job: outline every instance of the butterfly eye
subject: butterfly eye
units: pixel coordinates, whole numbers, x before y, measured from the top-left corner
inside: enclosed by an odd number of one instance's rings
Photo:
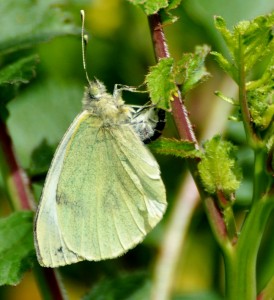
[[[90,91],[88,93],[88,98],[91,100],[98,100],[101,98],[97,95],[96,95]]]

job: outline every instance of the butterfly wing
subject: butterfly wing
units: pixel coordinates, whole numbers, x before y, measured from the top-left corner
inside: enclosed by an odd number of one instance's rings
[[[70,141],[64,162],[57,189],[57,217],[62,239],[69,250],[87,260],[100,260],[119,256],[143,240],[145,236],[160,220],[166,208],[165,188],[160,177],[159,165],[137,136],[130,125],[123,125],[108,127],[99,127],[96,117],[91,116],[79,125],[79,130]]]
[[[56,151],[55,155],[48,173],[39,206],[36,215],[35,221],[34,236],[36,251],[39,263],[44,266],[51,267],[68,264],[82,260],[84,260],[78,254],[70,250],[66,245],[64,241],[62,231],[58,220],[56,206],[56,198],[57,186],[65,157],[67,147],[79,125],[86,117],[87,113],[83,112],[77,116],[64,136]]]

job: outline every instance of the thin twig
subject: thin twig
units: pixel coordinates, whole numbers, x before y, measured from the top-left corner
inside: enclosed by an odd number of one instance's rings
[[[192,125],[188,117],[188,113],[182,99],[181,94],[179,88],[177,92],[178,96],[174,95],[173,100],[171,103],[172,108],[172,112],[176,126],[179,136],[182,140],[186,140],[195,143],[197,150],[198,148],[198,144],[193,130]],[[166,58],[170,56],[164,34],[162,26],[160,17],[157,13],[148,17],[151,33],[152,38],[154,46],[155,56],[158,62],[162,58]]]
[[[6,125],[3,121],[0,121],[0,154],[2,166],[1,170],[2,172],[4,183],[9,200],[14,210],[35,210],[35,204],[33,196],[30,189],[30,182],[26,174],[18,163],[13,148],[12,141],[8,132]],[[55,269],[47,269],[36,266],[34,269],[39,284],[43,285],[43,297],[50,299],[54,299],[61,300],[66,299],[64,295],[63,290],[54,270]]]

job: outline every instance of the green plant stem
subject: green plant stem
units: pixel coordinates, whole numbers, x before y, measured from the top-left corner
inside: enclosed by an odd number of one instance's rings
[[[265,197],[253,205],[242,229],[240,237],[236,246],[232,247],[228,246],[224,254],[226,277],[226,300],[233,300],[237,299],[246,300],[256,299],[257,292],[256,289],[256,266],[257,256],[264,230],[270,215],[274,207],[274,197],[265,195]]]
[[[261,201],[260,200],[264,193],[268,190],[269,186],[268,186],[271,182],[270,176],[266,173],[266,169],[267,153],[263,150],[265,149],[257,149],[255,150],[254,161],[254,168],[253,189],[253,202]]]
[[[257,292],[256,285],[256,269],[257,257],[263,234],[270,215],[274,207],[274,195],[268,191],[271,183],[273,184],[273,178],[266,173],[266,152],[262,149],[255,149],[254,174],[254,179],[253,202],[250,213],[248,215],[242,228],[238,242],[234,247],[228,246],[224,253],[226,276],[226,282],[227,300],[239,299],[243,300],[256,299]]]

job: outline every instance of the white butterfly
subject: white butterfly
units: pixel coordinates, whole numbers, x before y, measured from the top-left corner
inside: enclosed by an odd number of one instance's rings
[[[107,93],[104,85],[97,80],[91,82],[88,78],[89,85],[86,90],[83,102],[83,110],[75,119],[65,134],[55,154],[49,170],[36,216],[34,234],[36,251],[39,263],[43,266],[50,267],[57,267],[85,260],[91,260],[95,261],[118,257],[142,241],[147,234],[161,219],[167,207],[165,188],[160,176],[159,166],[152,155],[145,146],[135,130],[145,138],[151,138],[154,134],[153,130],[146,131],[148,127],[157,128],[157,118],[145,117],[146,110],[135,113],[131,107],[125,105],[120,92],[116,89],[113,95]]]

